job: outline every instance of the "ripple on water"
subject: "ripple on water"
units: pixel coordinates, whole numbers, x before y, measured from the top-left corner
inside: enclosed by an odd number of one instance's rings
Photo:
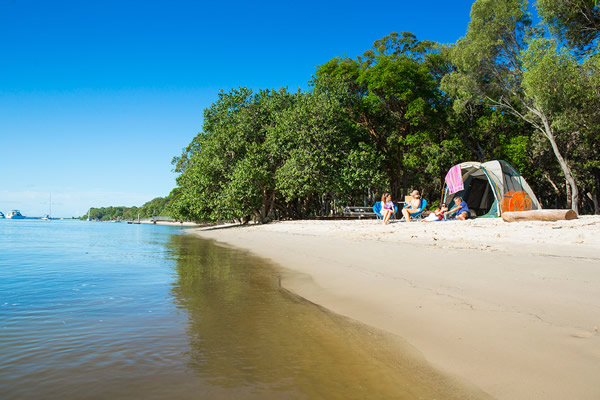
[[[290,294],[280,287],[277,269],[263,260],[186,235],[178,229],[153,226],[52,221],[46,222],[25,220],[20,224],[0,221],[0,244],[4,250],[0,262],[0,381],[3,399],[198,399],[353,399],[476,398],[440,375],[433,374],[409,357],[403,356],[395,339],[325,311]]]

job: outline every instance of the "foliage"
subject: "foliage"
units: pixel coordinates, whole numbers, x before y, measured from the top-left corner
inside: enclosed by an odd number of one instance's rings
[[[90,220],[109,221],[117,221],[122,220],[126,221],[137,220],[138,218],[150,218],[156,216],[170,216],[168,208],[172,199],[169,197],[158,197],[146,203],[140,207],[122,207],[124,206],[112,207],[90,208]],[[80,217],[81,221],[87,219],[88,215],[87,214]]]
[[[541,16],[552,32],[559,38],[566,41],[569,46],[577,50],[578,54],[584,55],[597,48],[600,35],[600,8],[597,0],[537,0],[537,7]]]
[[[326,87],[317,87],[311,92],[290,94],[286,90],[253,92],[244,88],[220,94],[218,101],[205,111],[204,131],[196,137],[192,151],[188,148],[181,157],[174,160],[177,168],[182,171],[177,181],[179,189],[173,209],[177,217],[198,220],[219,221],[237,219],[246,221],[251,218],[259,222],[267,222],[275,212],[279,218],[304,216],[320,208],[319,201],[327,192],[334,197],[351,191],[348,176],[354,172],[360,135],[356,127],[347,117],[341,105],[347,92],[338,83]]]
[[[195,146],[190,155],[190,147],[186,149],[182,158],[174,160],[182,174],[176,179],[180,190],[173,207],[175,216],[194,220],[215,221],[227,219],[257,217],[260,221],[265,221],[274,201],[274,191],[273,173],[277,160],[265,152],[267,128],[277,117],[278,111],[289,106],[294,97],[282,89],[278,92],[264,91],[255,94],[249,89],[242,88],[228,93],[221,92],[217,101],[204,112],[204,130],[194,140]]]
[[[532,28],[526,0],[478,0],[473,6],[467,35],[457,43],[452,52],[452,60],[456,66],[456,71],[444,77],[442,87],[456,98],[455,104],[459,110],[469,103],[484,103],[493,108],[507,111],[527,122],[547,139],[551,147],[571,190],[571,207],[577,211],[579,204],[578,187],[572,171],[572,164],[564,155],[568,149],[563,146],[553,123],[558,111],[554,103],[561,101],[556,98],[545,97],[546,101],[542,101],[536,90],[543,90],[539,84],[543,80],[553,82],[540,72],[543,70],[551,76],[565,72],[561,67],[554,69],[546,63],[539,63],[543,48],[538,46],[541,30]]]
[[[173,162],[178,185],[170,195],[169,209],[175,218],[200,221],[251,220],[267,222],[271,219],[299,218],[339,211],[339,206],[373,202],[384,191],[391,191],[395,200],[415,187],[434,203],[442,190],[444,175],[452,165],[467,160],[506,159],[526,177],[545,207],[590,207],[600,214],[600,112],[597,105],[600,94],[600,58],[597,53],[597,8],[582,0],[538,0],[538,6],[546,26],[533,26],[526,0],[478,0],[473,4],[468,32],[453,46],[442,46],[430,41],[418,41],[413,33],[393,33],[379,40],[359,58],[335,57],[318,67],[310,90],[290,93],[285,89],[252,91],[245,88],[220,93],[218,100],[205,111],[203,129]],[[592,202],[585,202],[578,196],[581,190]]]
[[[343,79],[350,89],[353,101],[347,104],[347,110],[353,121],[368,131],[371,145],[381,154],[383,165],[392,194],[396,198],[418,184],[432,178],[430,174],[423,174],[425,167],[433,165],[438,166],[440,162],[423,163],[425,151],[434,156],[445,150],[439,142],[444,133],[444,123],[447,101],[439,89],[439,79],[443,73],[445,65],[440,53],[440,47],[429,41],[419,42],[412,33],[404,32],[400,34],[393,33],[375,42],[372,49],[355,59],[336,57],[318,68],[314,82],[321,84],[333,78]]]
[[[298,93],[294,105],[281,114],[277,124],[273,125],[268,140],[271,153],[279,155],[280,164],[275,175],[276,189],[285,203],[303,201],[311,201],[326,193],[336,196],[345,196],[350,194],[353,188],[376,185],[381,176],[377,172],[380,168],[380,159],[373,157],[370,147],[364,144],[366,133],[352,122],[342,104],[347,101],[348,92],[343,84],[330,82],[326,87],[316,86],[312,92]],[[362,176],[363,181],[357,182],[356,175],[369,171]]]
[[[597,69],[594,65],[597,60],[594,56],[581,65],[566,48],[561,48],[555,39],[534,39],[522,56],[525,68],[523,76],[523,84],[526,91],[540,108],[546,110],[551,117],[551,127],[555,133],[557,145],[568,155],[578,186],[591,193],[598,192],[598,183],[588,179],[597,175],[598,145],[598,131],[600,116],[597,106],[600,77]]]

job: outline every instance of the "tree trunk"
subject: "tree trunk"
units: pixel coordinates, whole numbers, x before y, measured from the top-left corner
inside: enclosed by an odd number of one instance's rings
[[[587,196],[590,201],[592,202],[592,206],[591,209],[593,214],[596,215],[598,208],[598,199],[596,195],[597,194],[592,194],[591,192],[587,192],[585,197],[584,198]]]
[[[594,210],[594,214],[596,215],[600,215],[600,206],[599,202],[600,198],[600,170],[594,170],[593,175],[594,175],[595,187],[596,188],[595,193],[593,193]]]
[[[387,168],[390,187],[390,193],[393,200],[397,199],[401,190],[400,185],[400,178],[397,170],[391,162]]]
[[[565,179],[565,185],[567,201],[567,206],[568,208],[572,208],[572,204],[571,189],[568,180]]]
[[[269,211],[273,210],[274,212],[275,198],[276,197],[274,193],[271,194],[271,199],[270,204]]]
[[[560,199],[561,192],[557,185],[552,180],[547,172],[543,171],[542,174],[545,179],[550,183],[553,188],[555,192],[554,207],[555,209],[558,208],[559,199]]]
[[[543,210],[518,211],[514,212],[502,212],[502,219],[506,222],[531,221],[547,221],[570,220],[577,218],[577,213],[573,210],[556,210],[547,209]]]
[[[548,173],[544,171],[545,172],[542,172],[543,177],[550,183],[554,190],[556,195],[559,196],[560,194],[560,190],[558,187],[550,177]]]
[[[265,189],[263,190],[262,203],[260,209],[255,212],[255,216],[257,220],[257,222],[261,224],[269,222],[268,216],[274,202],[274,193],[273,193]]]
[[[579,194],[575,180],[568,165],[566,161],[563,157],[558,147],[553,133],[549,123],[546,117],[538,110],[539,114],[544,125],[545,132],[543,132],[550,142],[554,153],[557,159],[569,186],[571,190],[571,194],[570,198],[571,202],[571,208],[577,213],[579,212],[578,208],[579,198]]]

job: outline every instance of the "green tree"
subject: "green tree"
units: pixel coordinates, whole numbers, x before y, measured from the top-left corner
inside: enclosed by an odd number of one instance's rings
[[[598,52],[598,40],[600,36],[600,6],[598,1],[586,0],[538,0],[537,5],[543,21],[548,25],[551,32],[566,43],[583,62],[569,61],[571,73],[569,84],[576,89],[576,94],[571,93],[572,101],[567,101],[563,114],[557,124],[561,129],[572,132],[578,139],[577,143],[572,143],[572,156],[576,161],[578,181],[584,188],[593,204],[595,214],[600,214],[599,200],[600,196],[600,173],[598,144],[599,140],[599,123],[600,117],[597,105],[600,98],[600,56]],[[556,52],[557,42],[544,45],[552,52]],[[561,51],[560,58],[570,59],[572,52]]]
[[[269,152],[279,160],[279,165],[275,175],[277,191],[285,202],[302,202],[307,205],[317,201],[320,215],[328,213],[329,200],[349,197],[358,188],[371,188],[380,182],[381,159],[369,156],[369,147],[364,145],[368,138],[366,132],[351,121],[344,105],[348,100],[348,89],[339,82],[328,82],[327,86],[316,85],[311,92],[297,93],[294,105],[283,111],[269,133]],[[362,174],[366,179],[360,183],[355,180],[357,174]],[[304,212],[311,211],[305,208]]]
[[[588,53],[597,47],[597,41],[600,36],[600,8],[598,0],[537,0],[537,7],[544,22],[550,27],[551,31],[561,39],[565,40],[569,46],[577,50],[580,55]]]
[[[483,102],[491,107],[509,112],[527,122],[547,139],[566,179],[571,192],[571,207],[578,212],[579,194],[577,185],[568,161],[563,155],[564,149],[560,148],[556,130],[552,124],[555,109],[548,108],[548,104],[540,101],[532,91],[533,85],[523,85],[524,75],[532,81],[532,73],[527,74],[527,68],[534,68],[531,64],[524,65],[521,55],[527,47],[527,43],[540,32],[531,27],[531,19],[527,9],[527,0],[477,0],[473,6],[471,12],[471,20],[466,36],[458,41],[452,52],[452,60],[457,69],[444,78],[442,88],[454,96],[456,106],[460,109],[470,102]]]
[[[545,39],[536,39],[522,56],[527,69],[524,75],[524,84],[527,91],[542,107],[550,112],[553,117],[552,126],[557,133],[557,139],[568,151],[579,185],[590,193],[595,204],[595,212],[598,212],[597,196],[598,184],[599,135],[600,115],[597,105],[600,82],[598,71],[598,57],[593,57],[579,64],[570,51],[559,47],[557,40]]]
[[[134,207],[130,211],[131,219],[137,219],[139,213],[140,218],[149,218],[155,216],[170,216],[169,206],[172,200],[171,196],[166,197],[159,197],[155,198],[150,201],[145,203],[139,208]]]
[[[586,118],[574,119],[573,120],[581,121],[581,130],[583,133],[583,139],[587,149],[586,158],[583,163],[586,174],[589,178],[586,183],[589,189],[588,195],[591,199],[594,205],[594,210],[595,214],[600,214],[600,110],[598,107],[598,101],[600,98],[600,56],[594,56],[587,60],[583,65],[581,74],[585,91],[584,105],[581,109]]]
[[[191,148],[186,150],[181,158],[175,160],[176,167],[183,171],[177,180],[180,191],[176,198],[173,209],[176,216],[180,218],[188,218],[199,221],[220,221],[240,218],[246,220],[251,216],[260,222],[266,222],[275,200],[275,185],[274,174],[277,163],[265,147],[268,129],[276,120],[280,111],[290,105],[294,97],[282,89],[276,92],[265,90],[255,94],[249,89],[242,88],[228,93],[221,92],[217,101],[204,112],[204,121],[203,132],[196,137]]]
[[[394,197],[398,198],[402,192],[408,192],[409,185],[416,186],[420,180],[419,175],[424,169],[422,153],[426,148],[438,143],[440,127],[444,120],[444,99],[439,89],[437,79],[440,75],[441,64],[431,57],[438,49],[435,43],[427,41],[419,42],[413,34],[405,32],[400,35],[393,33],[375,42],[372,49],[355,59],[336,57],[318,68],[315,81],[317,82],[335,77],[343,79],[347,84],[355,100],[349,105],[349,112],[353,121],[367,130],[375,147],[382,156],[383,165]]]

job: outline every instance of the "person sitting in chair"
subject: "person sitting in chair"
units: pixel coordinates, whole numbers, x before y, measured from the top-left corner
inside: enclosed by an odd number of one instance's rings
[[[470,212],[469,208],[466,202],[459,196],[454,198],[455,205],[448,211],[447,215],[450,216],[455,215],[457,220],[465,220],[469,218]]]
[[[422,206],[423,199],[421,199],[420,194],[418,190],[413,190],[411,193],[412,200],[408,203],[405,206],[402,210],[402,215],[403,213],[404,219],[408,222],[410,222],[411,218],[419,215],[423,210],[423,204]]]
[[[390,218],[394,213],[395,215],[395,206],[389,193],[385,193],[382,195],[381,206],[381,213],[383,216],[383,223],[387,225]]]

